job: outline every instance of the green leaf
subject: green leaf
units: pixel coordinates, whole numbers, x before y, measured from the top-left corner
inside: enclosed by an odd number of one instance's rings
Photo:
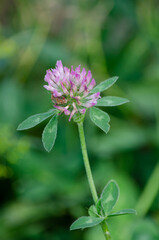
[[[136,210],[132,209],[124,209],[122,210],[108,215],[108,217],[111,217],[123,215],[133,214],[137,214]]]
[[[55,115],[55,117],[54,115],[45,127],[42,135],[42,140],[44,147],[46,150],[46,151],[50,152],[55,142],[56,137],[57,133],[57,115]]]
[[[57,109],[52,109],[48,111],[48,112],[36,114],[36,115],[31,116],[25,120],[20,124],[19,125],[17,129],[18,130],[22,130],[29,129],[37,125],[46,119],[53,115],[57,112]]]
[[[108,183],[103,190],[102,194],[101,195],[101,203],[104,210],[106,217],[109,214],[115,205],[118,199],[119,195],[119,188],[117,184],[114,180],[109,181]]]
[[[98,216],[97,209],[95,206],[96,205],[91,205],[89,209],[88,210],[88,214],[92,217],[97,217]]]
[[[108,97],[104,97],[98,100],[96,106],[107,106],[105,107],[116,106],[121,105],[130,101],[125,98],[118,97],[112,96],[106,96]]]
[[[110,129],[110,125],[109,124],[110,118],[108,114],[101,110],[97,108],[93,107],[91,108],[90,109],[90,117],[93,123],[94,123],[106,133],[108,133],[109,129]]]
[[[101,223],[104,219],[105,218],[100,218],[88,216],[85,216],[81,217],[74,222],[70,227],[70,230],[82,229],[95,226]]]
[[[118,77],[116,76],[111,78],[110,78],[102,82],[93,89],[92,89],[91,93],[101,92],[109,88],[117,81]]]
[[[98,199],[97,204],[96,202],[96,207],[98,214],[101,214],[102,210],[101,199]]]

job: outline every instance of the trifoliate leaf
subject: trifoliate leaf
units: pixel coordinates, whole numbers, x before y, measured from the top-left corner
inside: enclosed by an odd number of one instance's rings
[[[102,82],[93,89],[92,88],[91,93],[101,92],[109,88],[117,81],[118,77],[116,76],[111,78],[110,78]]]
[[[81,217],[78,219],[71,225],[70,230],[82,229],[95,226],[101,223],[104,219],[105,218],[100,218],[88,216],[85,216]]]
[[[106,216],[109,214],[115,205],[118,199],[119,195],[119,188],[117,184],[114,180],[110,180],[103,190],[102,194],[101,195],[101,203]]]
[[[36,114],[36,115],[31,116],[25,120],[20,124],[19,125],[17,129],[18,130],[24,130],[29,129],[37,125],[43,121],[56,113],[57,113],[57,109],[52,109],[48,111],[48,112]]]
[[[124,209],[119,211],[108,215],[108,217],[111,217],[123,215],[133,214],[137,214],[136,210],[132,209]]]
[[[57,133],[57,115],[53,116],[49,122],[45,127],[42,135],[42,140],[44,147],[46,150],[46,151],[50,152],[55,142],[56,137]]]
[[[96,106],[107,106],[105,107],[116,106],[121,105],[125,103],[129,102],[129,100],[125,98],[118,97],[112,96],[108,96],[106,97],[100,98],[97,102]]]
[[[110,125],[109,124],[110,118],[108,114],[101,110],[97,108],[93,107],[91,108],[90,109],[90,117],[93,123],[94,123],[106,133],[108,133],[109,129],[110,129]]]

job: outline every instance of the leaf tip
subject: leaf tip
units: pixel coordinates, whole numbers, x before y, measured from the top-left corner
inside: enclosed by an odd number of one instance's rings
[[[48,152],[49,153],[50,152],[52,148],[48,148],[45,144],[43,140],[43,137],[42,140],[43,146],[47,153]]]
[[[125,103],[129,103],[130,101],[130,99],[129,101],[126,97],[125,99]]]
[[[114,179],[112,179],[107,183],[109,184],[110,183],[114,183],[119,189],[119,187],[117,183]]]
[[[72,223],[70,227],[70,231],[76,230],[79,229],[75,227],[74,224],[77,220],[76,221]]]
[[[119,78],[119,76],[114,76],[114,77],[116,80],[116,82]]]
[[[26,129],[21,126],[23,124],[19,124],[16,130],[19,131],[25,130]]]
[[[48,153],[52,150],[50,149],[48,149],[44,147],[47,153]]]
[[[107,135],[110,130],[110,124],[108,124],[108,128],[106,132]]]
[[[70,229],[71,232],[73,229],[71,224]]]

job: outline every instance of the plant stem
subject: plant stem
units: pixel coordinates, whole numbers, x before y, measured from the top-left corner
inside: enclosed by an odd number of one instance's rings
[[[106,240],[111,240],[111,236],[109,232],[108,227],[106,223],[106,221],[105,221],[101,223],[101,226]]]
[[[88,181],[92,195],[95,205],[98,201],[98,198],[96,189],[93,178],[92,174],[88,157],[86,145],[84,131],[83,126],[83,122],[77,123],[78,125],[79,134],[80,138],[81,146],[83,157],[85,168],[88,180]],[[107,221],[103,221],[101,224],[102,229],[106,240],[110,240],[111,238],[106,222]]]
[[[87,151],[84,132],[83,125],[83,123],[78,123],[79,134],[80,138],[81,146],[83,157],[85,168],[89,184],[93,199],[95,203],[96,204],[98,200],[97,192],[95,186],[91,170],[89,161]]]

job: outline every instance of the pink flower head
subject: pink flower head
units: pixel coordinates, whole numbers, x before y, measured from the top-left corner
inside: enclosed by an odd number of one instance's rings
[[[71,70],[66,67],[64,67],[60,59],[56,64],[56,68],[47,70],[44,81],[45,80],[48,84],[49,85],[44,85],[44,89],[45,88],[49,91],[51,91],[52,99],[55,108],[57,108],[62,114],[62,111],[65,115],[69,115],[69,121],[70,121],[74,114],[78,113],[83,114],[86,112],[86,109],[92,107],[97,104],[97,101],[100,97],[100,92],[99,92],[92,94],[91,91],[94,87],[96,84],[95,80],[92,77],[91,71],[88,71],[88,75],[84,67],[81,72],[80,65],[74,70],[72,65]]]

